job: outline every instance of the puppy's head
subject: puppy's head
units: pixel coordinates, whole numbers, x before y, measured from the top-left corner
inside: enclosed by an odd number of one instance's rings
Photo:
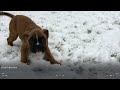
[[[42,52],[43,54],[47,49],[48,45],[48,41],[49,33],[47,29],[40,30],[38,29],[39,30],[34,30],[31,32],[24,34],[24,36],[29,44],[30,50],[31,52],[36,53]]]

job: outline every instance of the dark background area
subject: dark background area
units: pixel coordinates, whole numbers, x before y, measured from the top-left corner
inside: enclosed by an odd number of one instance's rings
[[[45,11],[112,11],[116,10],[119,11],[120,9],[119,3],[118,1],[104,0],[98,0],[100,1],[96,0],[2,0],[4,1],[0,1],[0,8],[1,12],[3,10],[10,10],[14,11],[12,10],[17,11],[15,10],[24,11],[42,11],[40,10]]]

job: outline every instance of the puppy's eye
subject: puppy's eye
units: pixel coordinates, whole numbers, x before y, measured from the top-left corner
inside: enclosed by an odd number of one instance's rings
[[[46,43],[46,39],[42,38],[44,39],[41,40],[44,45]]]

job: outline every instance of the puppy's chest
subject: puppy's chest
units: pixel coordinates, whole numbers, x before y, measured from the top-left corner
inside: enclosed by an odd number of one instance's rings
[[[37,54],[35,53],[29,52],[28,58],[30,59],[28,60],[43,60],[43,59],[45,55],[45,53],[41,54]]]

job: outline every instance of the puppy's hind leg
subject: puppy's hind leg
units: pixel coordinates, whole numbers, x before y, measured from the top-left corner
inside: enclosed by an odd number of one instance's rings
[[[18,35],[16,33],[12,34],[14,33],[11,34],[10,32],[9,38],[8,36],[7,41],[8,45],[13,46],[13,42],[17,39]]]
[[[12,20],[9,25],[9,32],[10,30],[9,37],[7,39],[8,45],[13,46],[13,42],[17,39],[18,35],[16,30],[16,26],[14,20]]]

